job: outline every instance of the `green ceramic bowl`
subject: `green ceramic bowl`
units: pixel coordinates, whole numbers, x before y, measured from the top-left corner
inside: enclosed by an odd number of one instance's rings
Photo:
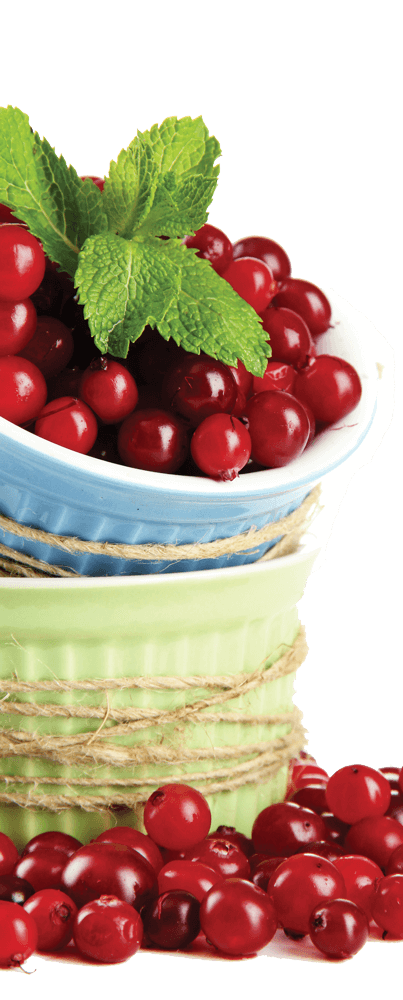
[[[272,663],[294,642],[299,630],[297,607],[317,552],[306,548],[295,554],[249,566],[158,576],[42,580],[0,579],[0,678],[20,681],[98,679],[103,678],[220,675],[255,671],[268,657]],[[8,776],[7,783],[0,781],[0,792],[18,795],[28,789],[12,780],[13,776],[32,776],[38,780],[30,789],[37,794],[53,791],[70,796],[72,805],[60,811],[0,803],[0,830],[12,837],[20,849],[35,834],[52,829],[63,830],[86,842],[111,825],[139,824],[139,816],[132,809],[86,811],[74,805],[77,778],[102,781],[102,785],[84,787],[85,794],[109,794],[114,777],[124,781],[134,777],[149,782],[142,790],[146,798],[168,773],[180,776],[224,766],[221,760],[186,762],[165,769],[159,763],[119,768],[91,764],[73,768],[46,760],[20,756],[14,750],[0,758],[0,775]],[[228,721],[210,720],[135,731],[128,737],[113,737],[114,722],[106,721],[109,741],[162,744],[193,749],[232,746],[273,739],[289,732],[290,723],[250,724]],[[219,824],[233,825],[248,835],[257,812],[285,795],[286,767],[261,786],[253,784],[209,796],[213,830]],[[225,710],[261,715],[286,713],[293,709],[293,673],[226,703]],[[95,731],[100,726],[100,719],[30,717],[2,712],[2,729],[61,735]],[[173,710],[189,701],[189,690],[117,689],[109,695],[113,710],[127,706]],[[36,694],[36,702],[53,701],[56,705],[99,706],[102,718],[107,703],[105,692],[62,692]],[[11,701],[30,702],[33,694],[11,693],[0,708]],[[45,777],[56,777],[60,784],[58,789],[40,782]],[[212,692],[193,690],[190,697],[200,698]],[[134,792],[130,786],[118,788],[118,792]],[[0,698],[7,694],[7,686],[3,687]]]

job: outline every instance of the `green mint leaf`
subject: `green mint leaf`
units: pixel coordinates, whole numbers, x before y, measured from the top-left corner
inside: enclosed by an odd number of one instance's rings
[[[79,250],[89,235],[108,229],[107,217],[103,209],[101,192],[91,180],[81,181],[73,167],[68,167],[63,157],[58,157],[46,139],[42,139],[30,129],[28,117],[18,109],[10,106],[0,109],[0,202],[8,205],[42,243],[46,254],[73,277],[77,266]]]
[[[258,376],[263,376],[271,351],[262,323],[255,310],[244,301],[223,278],[216,273],[209,263],[197,257],[196,252],[174,240],[161,243],[162,253],[174,264],[179,273],[180,288],[178,296],[170,305],[162,321],[158,325],[158,330],[165,339],[172,338],[186,350],[198,354],[201,350],[227,364],[236,365],[238,359],[242,360],[248,371]]]
[[[79,301],[84,307],[84,315],[88,322],[96,345],[102,353],[108,352],[117,357],[127,357],[130,342],[137,340],[146,325],[159,326],[171,304],[178,297],[180,276],[179,269],[161,249],[162,243],[156,237],[144,242],[136,240],[129,241],[113,233],[109,232],[88,238],[80,254],[75,279],[79,294]]]
[[[148,132],[139,132],[127,150],[120,153],[116,163],[111,163],[109,178],[105,181],[104,195],[110,230],[129,239],[138,232],[143,236],[153,235],[182,236],[201,227],[207,221],[207,209],[213,197],[220,166],[213,164],[221,152],[217,139],[210,135],[201,117],[193,120],[189,117],[178,119],[173,117],[165,120],[160,127],[156,125]]]

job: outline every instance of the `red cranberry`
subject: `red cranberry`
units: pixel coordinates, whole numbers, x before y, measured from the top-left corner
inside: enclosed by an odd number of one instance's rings
[[[39,316],[37,322],[36,331],[25,348],[19,352],[21,357],[25,358],[37,366],[46,379],[57,376],[67,365],[72,357],[74,349],[74,341],[70,330],[58,319],[48,316]]]
[[[343,844],[345,836],[350,828],[350,825],[344,823],[336,817],[331,812],[322,812],[321,817],[325,824],[326,828],[326,837],[328,841],[330,840],[337,843]]]
[[[233,878],[220,882],[207,893],[200,907],[200,924],[207,938],[218,950],[231,955],[252,955],[268,944],[277,931],[277,920],[274,908],[266,893],[246,880]]]
[[[68,857],[75,853],[75,851],[83,845],[78,839],[68,834],[56,830],[42,833],[35,836],[25,845],[22,856],[32,853],[38,849],[49,849],[60,851]]]
[[[397,847],[390,856],[385,870],[385,875],[394,874],[403,874],[403,844]]]
[[[141,945],[143,933],[143,926],[139,914],[127,903],[111,895],[102,895],[82,907],[77,915],[74,925],[74,940],[78,949],[84,956],[105,963],[118,963],[126,960],[137,952]]]
[[[162,867],[164,863],[160,850],[150,837],[128,826],[118,826],[102,832],[97,838],[95,842],[106,843],[120,843],[132,848],[144,857],[151,865],[157,874]]]
[[[196,861],[200,861],[215,869],[223,878],[240,877],[238,878],[248,879],[250,872],[250,866],[247,858],[238,847],[230,843],[224,839],[208,837],[199,844],[187,850],[185,854],[185,860]]]
[[[24,349],[35,333],[37,322],[37,315],[34,306],[29,298],[19,302],[4,302],[0,301],[0,356],[15,355]]]
[[[207,223],[195,232],[193,236],[186,236],[184,240],[187,247],[196,249],[198,257],[209,261],[214,269],[218,274],[222,275],[229,265],[232,260],[232,244],[224,232]]]
[[[263,329],[269,334],[269,340],[272,351],[272,359],[282,361],[297,368],[306,364],[308,357],[314,353],[314,343],[309,328],[301,316],[289,309],[275,307],[271,305],[262,313]]]
[[[335,859],[333,863],[344,879],[347,898],[351,900],[362,908],[370,921],[372,919],[371,908],[371,904],[376,881],[382,877],[382,871],[379,866],[368,858],[360,855],[344,855]]]
[[[147,833],[158,845],[174,850],[185,850],[199,843],[209,832],[211,821],[211,815],[209,806],[204,796],[194,788],[185,784],[171,783],[161,787],[151,794],[145,805],[144,814],[144,823]]]
[[[4,876],[12,874],[15,865],[19,858],[19,853],[13,841],[4,833],[0,832],[0,876]]]
[[[19,966],[29,958],[37,946],[37,930],[35,922],[30,915],[24,912],[23,908],[12,902],[0,901],[0,968],[7,968]]]
[[[313,909],[321,903],[330,899],[344,896],[345,890],[343,878],[332,863],[324,858],[306,853],[300,853],[287,858],[277,867],[268,884],[267,892],[275,907],[278,919],[282,927],[299,935],[308,933],[310,916]]]
[[[314,945],[327,957],[333,959],[346,959],[356,954],[365,944],[369,935],[369,924],[365,913],[358,905],[346,899],[332,899],[324,905],[316,907],[311,915],[309,925],[309,934]]]
[[[328,355],[320,355],[310,359],[306,365],[297,372],[294,384],[293,392],[296,397],[311,408],[315,418],[320,423],[334,423],[344,418],[358,405],[362,392],[361,381],[354,367],[342,359]]]
[[[307,807],[320,815],[326,810],[326,784],[322,783],[311,784],[307,784],[295,791],[289,798],[290,801],[295,802],[299,805]]]
[[[5,224],[0,226],[0,300],[16,302],[29,298],[33,292],[37,289],[44,277],[46,261],[43,249],[38,240],[24,227],[13,224]]]
[[[229,368],[221,362],[204,355],[198,356],[189,354],[183,362],[170,369],[163,382],[162,391],[172,410],[189,421],[192,426],[196,427],[201,421],[215,413],[231,413],[237,399],[237,388]]]
[[[258,862],[258,863],[254,868],[253,875],[252,872],[252,864],[251,867],[251,879],[253,883],[266,892],[268,884],[273,873],[279,865],[284,860],[281,856],[276,858],[266,858]]]
[[[158,873],[158,888],[159,894],[176,890],[182,890],[191,893],[200,903],[205,895],[218,881],[222,881],[222,877],[218,870],[205,863],[193,860],[180,859],[167,863]]]
[[[195,430],[191,440],[191,455],[199,469],[212,478],[221,481],[233,481],[248,462],[251,452],[251,439],[249,433],[241,421],[231,415],[223,413],[216,413],[203,420]]]
[[[316,841],[326,839],[326,829],[322,819],[314,812],[291,802],[284,802],[272,804],[260,812],[255,820],[252,831],[252,839],[256,851],[264,853],[270,856],[280,856],[287,857],[295,853],[297,849],[303,845],[309,850],[309,844]]]
[[[343,848],[335,843],[330,843],[327,841],[318,841],[309,844],[309,853],[317,856],[322,857],[331,862],[334,863],[336,859],[343,855]],[[304,845],[295,852],[298,853],[306,853],[306,849]]]
[[[258,313],[262,313],[276,294],[278,286],[269,267],[263,261],[250,257],[243,257],[232,261],[222,276],[243,299]]]
[[[283,282],[273,301],[274,306],[287,308],[302,316],[313,336],[317,336],[323,333],[329,328],[331,319],[331,306],[323,292],[315,285],[305,280],[288,277]]]
[[[350,853],[360,854],[368,857],[383,869],[385,868],[393,851],[403,843],[403,827],[395,820],[387,816],[377,816],[363,819],[351,826],[344,843],[346,849]]]
[[[399,874],[391,874],[376,881],[371,907],[372,917],[383,930],[383,938],[390,937],[399,939],[403,939],[403,875]]]
[[[253,257],[261,260],[269,267],[272,272],[274,279],[279,283],[283,282],[291,273],[291,263],[284,249],[274,241],[268,238],[252,236],[238,241],[233,246],[233,256],[234,260],[242,257]]]
[[[125,465],[154,472],[175,473],[179,469],[185,460],[188,453],[188,438],[186,428],[178,417],[163,410],[150,408],[143,410],[137,410],[126,418],[120,428],[117,442],[119,454]]]
[[[295,369],[289,364],[279,361],[268,361],[264,375],[261,377],[253,376],[253,394],[266,391],[283,390],[289,393],[293,393],[293,387],[296,375]]]
[[[162,949],[177,950],[185,948],[196,938],[200,930],[200,924],[199,915],[200,905],[197,899],[189,893],[182,890],[178,890],[164,893],[155,900],[150,902],[143,907],[141,913],[145,932],[151,943]]]
[[[157,888],[155,871],[145,858],[128,846],[118,843],[104,843],[94,842],[79,849],[66,863],[62,872],[61,887],[74,901],[79,908],[102,895],[113,895],[139,910],[146,901],[156,895]]]
[[[67,396],[50,402],[44,406],[38,415],[35,425],[35,434],[58,445],[85,455],[93,446],[97,437],[98,429],[96,418],[88,406],[80,400]]]
[[[31,884],[26,880],[12,874],[7,875],[0,875],[0,900],[12,902],[22,906],[29,897],[33,895],[34,890]]]
[[[80,388],[80,397],[96,414],[105,424],[120,423],[134,410],[138,400],[138,393],[135,381],[125,367],[112,359],[103,357],[93,361],[82,377]]]
[[[37,948],[41,951],[53,951],[60,950],[66,946],[72,938],[74,921],[78,911],[74,902],[63,892],[49,888],[36,892],[24,905],[25,912],[30,914],[34,920],[38,931],[38,939]]]
[[[291,394],[281,391],[260,392],[252,397],[248,402],[245,413],[247,420],[247,424],[252,443],[252,458],[260,464],[269,468],[275,468],[284,466],[301,455],[307,443],[310,430],[308,418],[304,408]]]
[[[345,823],[354,824],[366,817],[382,816],[388,807],[390,800],[390,787],[388,781],[379,771],[364,765],[350,765],[337,770],[329,779],[326,792],[326,798],[329,809]]]
[[[377,768],[385,776],[388,781],[390,785],[391,789],[399,790],[399,780],[400,768],[391,766]]]
[[[42,374],[36,366],[23,358],[12,356],[0,357],[0,381],[2,390],[0,401],[0,416],[20,426],[34,421],[45,404],[47,396],[46,382]]]
[[[60,888],[62,874],[66,861],[66,856],[62,851],[53,849],[46,847],[39,847],[33,852],[22,856],[14,868],[14,874],[21,878],[26,879],[33,887],[36,892],[46,888]]]
[[[219,825],[216,830],[208,834],[208,838],[213,838],[218,837],[236,845],[247,858],[254,852],[254,850],[252,839],[237,831],[235,827],[223,825]]]

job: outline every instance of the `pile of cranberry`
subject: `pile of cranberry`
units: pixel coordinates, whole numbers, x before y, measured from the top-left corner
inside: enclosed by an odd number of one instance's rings
[[[223,956],[252,956],[271,941],[279,927],[296,942],[307,936],[326,958],[345,959],[360,951],[371,932],[389,939],[403,939],[403,768],[387,767],[378,770],[362,765],[346,766],[329,776],[307,753],[291,762],[286,801],[268,806],[256,817],[250,838],[225,825],[210,833],[211,813],[202,793],[184,784],[167,784],[151,794],[143,811],[146,835],[128,826],[114,826],[86,845],[59,830],[39,834],[27,843],[20,857],[12,839],[0,832],[0,967],[20,966],[35,950],[60,953],[70,944],[85,958],[110,963],[123,962],[143,947],[179,951],[191,948]]]
[[[269,238],[251,237],[232,244],[223,232],[208,224],[186,240],[260,315],[273,352],[262,378],[252,376],[239,359],[237,367],[229,366],[204,354],[196,355],[163,338],[154,330],[147,327],[122,362],[100,354],[92,339],[72,283],[44,254],[41,244],[0,205],[0,415],[50,441],[83,454],[145,470],[186,475],[203,475],[219,480],[232,480],[241,472],[280,467],[299,457],[318,431],[343,418],[356,407],[361,395],[361,382],[355,369],[341,358],[316,353],[316,340],[330,327],[331,309],[325,294],[310,282],[290,277],[291,264],[283,248]],[[103,181],[93,178],[102,191]]]

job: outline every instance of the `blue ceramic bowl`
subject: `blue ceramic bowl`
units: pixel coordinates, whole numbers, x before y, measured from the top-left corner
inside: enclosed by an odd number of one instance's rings
[[[330,294],[334,327],[318,340],[318,352],[343,357],[355,366],[362,381],[363,391],[360,403],[344,422],[329,428],[315,439],[299,459],[282,468],[240,475],[234,482],[220,483],[204,478],[152,473],[109,463],[73,452],[46,441],[0,418],[0,512],[25,525],[61,535],[76,536],[85,540],[131,543],[192,543],[226,537],[278,520],[298,507],[314,485],[351,455],[357,449],[369,430],[376,410],[377,370],[370,346],[371,324],[340,297]],[[274,542],[234,555],[202,560],[143,562],[89,554],[71,556],[45,544],[17,537],[5,531],[0,531],[0,541],[31,556],[90,576],[129,575],[217,568],[256,561]]]

